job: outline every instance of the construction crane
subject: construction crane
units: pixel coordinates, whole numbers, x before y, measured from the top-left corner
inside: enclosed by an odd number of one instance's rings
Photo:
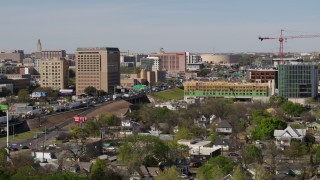
[[[280,37],[261,37],[260,35],[258,39],[262,41],[265,40],[274,39],[279,41],[280,43],[279,52],[280,60],[280,64],[283,64],[284,53],[283,50],[283,42],[286,41],[288,40],[286,39],[290,39],[305,38],[311,38],[320,37],[320,34],[312,35],[304,35],[288,36],[284,36],[283,33],[285,30],[281,29],[280,32]]]

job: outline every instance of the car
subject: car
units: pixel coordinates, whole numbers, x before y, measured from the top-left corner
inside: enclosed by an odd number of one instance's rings
[[[228,156],[239,157],[240,155],[234,152],[230,152],[228,155]]]
[[[29,147],[28,146],[24,146],[20,149],[29,149]]]

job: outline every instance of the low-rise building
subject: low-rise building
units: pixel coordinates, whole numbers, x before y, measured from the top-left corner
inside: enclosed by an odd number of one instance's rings
[[[231,134],[232,132],[232,128],[231,124],[227,121],[225,120],[223,120],[219,123],[218,124],[216,128],[216,132],[220,134]]]
[[[290,144],[292,141],[296,141],[303,142],[306,135],[306,129],[296,129],[290,126],[289,125],[286,129],[282,130],[274,130],[274,136],[276,140],[275,142],[277,146],[281,146],[279,147],[286,146],[290,146]]]

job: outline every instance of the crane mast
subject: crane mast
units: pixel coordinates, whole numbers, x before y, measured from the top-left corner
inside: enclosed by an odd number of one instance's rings
[[[258,39],[261,41],[266,40],[270,40],[274,39],[279,41],[280,43],[279,52],[280,60],[280,64],[283,64],[284,52],[283,46],[283,42],[287,40],[288,39],[305,38],[311,38],[320,37],[320,34],[312,35],[305,35],[289,36],[284,36],[283,33],[285,30],[281,29],[280,32],[280,36],[278,38],[274,37],[261,37],[260,35]]]

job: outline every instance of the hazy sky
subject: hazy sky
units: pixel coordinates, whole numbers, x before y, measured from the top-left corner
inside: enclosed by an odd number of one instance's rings
[[[22,49],[29,53],[35,51],[37,39],[41,39],[43,49],[51,50],[64,49],[69,53],[73,53],[77,47],[93,47],[102,46],[119,47],[120,51],[148,52],[158,52],[161,46],[166,51],[214,52],[278,52],[279,44],[278,40],[268,40],[261,42],[257,39],[259,35],[266,36],[278,37],[281,28],[287,30],[286,35],[312,34],[320,34],[320,19],[319,0],[204,0],[0,0],[0,49]],[[290,39],[284,46],[286,51],[320,51],[320,38],[312,38],[308,39]]]

